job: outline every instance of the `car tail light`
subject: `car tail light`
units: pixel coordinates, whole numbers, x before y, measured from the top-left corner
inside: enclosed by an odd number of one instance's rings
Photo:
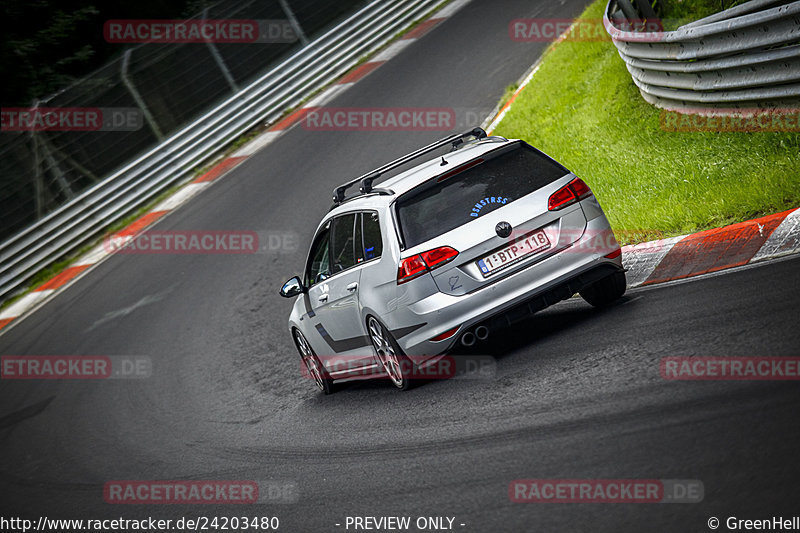
[[[454,249],[448,246],[437,248],[420,254],[427,265],[432,269],[445,263],[451,260],[458,255],[458,252]]]
[[[398,284],[404,283],[413,279],[452,260],[458,255],[458,251],[448,246],[444,246],[421,253],[401,260],[398,270],[397,281]]]
[[[621,254],[621,250],[619,247],[618,249],[604,256],[604,257],[609,259],[613,259],[620,256]]]
[[[445,340],[454,336],[458,330],[460,326],[457,326],[440,334],[436,336],[431,338],[430,341],[437,342]]]
[[[553,211],[562,209],[592,195],[591,189],[579,178],[575,178],[566,185],[551,195],[548,201],[548,210]]]
[[[402,260],[399,266],[397,279],[398,283],[403,283],[411,280],[428,271],[428,268],[425,262],[420,255],[416,255]]]

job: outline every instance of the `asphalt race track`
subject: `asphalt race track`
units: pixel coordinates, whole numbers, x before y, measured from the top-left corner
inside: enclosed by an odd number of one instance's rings
[[[797,516],[800,491],[800,391],[796,382],[666,381],[659,375],[659,361],[666,356],[799,356],[800,258],[796,257],[681,282],[631,290],[617,305],[598,311],[577,298],[561,303],[512,328],[492,333],[488,342],[472,351],[497,358],[495,377],[428,382],[410,392],[398,393],[388,381],[351,384],[325,398],[300,372],[300,362],[285,326],[291,303],[276,294],[281,283],[301,268],[314,228],[329,206],[332,187],[447,132],[312,132],[296,126],[186,205],[155,225],[156,230],[238,230],[258,232],[268,249],[273,235],[282,246],[253,255],[115,255],[0,337],[0,354],[147,356],[153,361],[153,376],[137,381],[0,381],[0,505],[3,516],[63,518],[277,516],[284,532],[343,531],[346,516],[450,516],[456,530],[485,532],[708,531],[708,518]],[[514,82],[544,49],[545,43],[513,43],[508,37],[508,21],[525,17],[571,18],[585,8],[585,2],[474,1],[329,104],[334,107],[453,107],[460,121],[489,112],[507,85]],[[512,504],[507,491],[512,480],[523,479],[689,479],[703,481],[704,501],[690,504]],[[300,498],[293,504],[219,505],[109,505],[102,500],[107,480],[254,479],[294,485]],[[456,131],[478,124],[459,123]]]

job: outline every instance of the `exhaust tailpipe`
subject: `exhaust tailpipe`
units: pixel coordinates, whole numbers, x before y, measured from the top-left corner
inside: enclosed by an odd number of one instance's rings
[[[489,331],[488,327],[482,325],[477,327],[476,327],[474,331],[475,336],[478,340],[483,341],[487,339],[489,335]]]
[[[461,340],[461,344],[468,347],[474,345],[476,341],[475,335],[470,331],[467,331],[462,335]]]

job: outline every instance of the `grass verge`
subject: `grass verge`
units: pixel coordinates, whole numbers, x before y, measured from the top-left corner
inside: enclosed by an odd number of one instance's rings
[[[585,180],[594,190],[614,228],[643,240],[660,235],[678,235],[724,225],[800,206],[800,132],[666,132],[661,127],[661,111],[643,100],[611,40],[591,42],[566,40],[551,48],[534,77],[520,94],[494,134],[523,139],[555,158]],[[602,18],[606,0],[596,0],[580,17],[596,21]],[[673,6],[670,15],[676,17],[682,13]]]

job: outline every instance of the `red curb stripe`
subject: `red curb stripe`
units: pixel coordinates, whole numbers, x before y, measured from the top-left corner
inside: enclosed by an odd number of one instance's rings
[[[337,83],[340,84],[353,83],[361,79],[386,62],[384,61],[376,61],[374,62],[368,62],[361,65],[342,77]]]
[[[420,38],[422,36],[432,29],[435,26],[446,19],[444,18],[431,18],[419,24],[413,29],[401,38],[403,40]]]
[[[763,245],[772,233],[792,210],[783,212],[723,227],[704,231],[688,236],[675,244],[642,285],[658,283],[704,274],[747,264]]]
[[[195,179],[192,183],[211,182],[246,159],[246,157],[242,156],[240,157],[230,157],[225,159],[216,165],[199,177]]]
[[[268,129],[268,131],[279,131],[287,129],[295,123],[300,121],[312,108],[301,108],[293,112],[276,124]]]
[[[67,268],[59,274],[52,278],[35,289],[34,292],[48,290],[52,290],[61,287],[77,276],[83,271],[91,265],[80,265]]]
[[[135,235],[154,222],[166,214],[169,211],[153,211],[142,216],[123,229],[113,235],[120,236],[124,236]]]
[[[4,327],[16,318],[17,317],[11,317],[13,318],[4,319],[0,319],[0,329],[2,329]]]

